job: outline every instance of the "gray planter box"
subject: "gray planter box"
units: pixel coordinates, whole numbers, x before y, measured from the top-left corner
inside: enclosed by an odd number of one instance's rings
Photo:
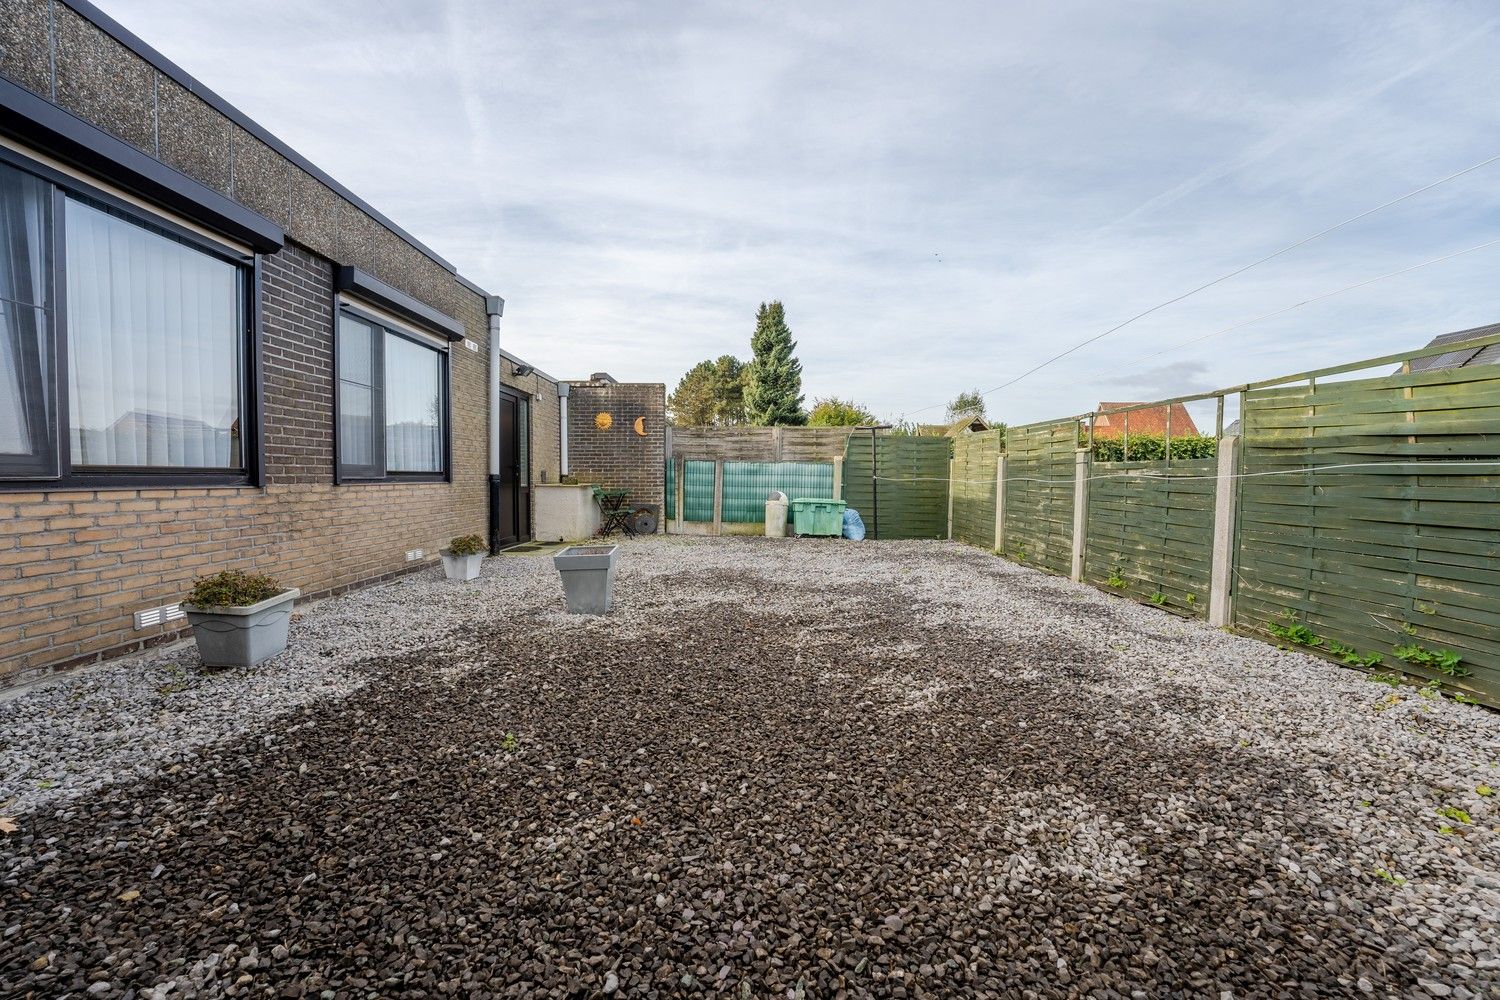
[[[583,545],[566,548],[554,556],[554,563],[561,576],[569,613],[603,615],[610,610],[618,550],[618,545]]]
[[[199,607],[185,603],[181,605],[192,627],[201,661],[206,666],[254,666],[282,652],[287,647],[290,613],[301,590],[294,588],[256,604],[242,607]]]
[[[442,562],[447,579],[467,582],[479,577],[483,553],[478,553],[465,556],[457,556],[444,552],[440,552]]]

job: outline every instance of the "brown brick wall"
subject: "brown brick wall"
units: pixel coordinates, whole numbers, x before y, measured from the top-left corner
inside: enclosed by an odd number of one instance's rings
[[[430,564],[439,548],[455,535],[487,530],[488,336],[483,299],[423,249],[276,150],[72,9],[51,0],[0,0],[0,74],[284,226],[289,242],[280,253],[262,259],[262,307],[265,485],[260,488],[0,492],[0,686],[29,673],[125,652],[173,636],[182,623],[135,632],[132,612],[178,601],[194,577],[228,567],[256,568],[312,595],[344,590]],[[456,343],[452,350],[452,484],[333,484],[333,262],[355,265],[462,322],[477,351]],[[538,394],[532,410],[533,474],[555,481],[559,465],[556,388],[543,381],[539,390],[521,380],[518,387]],[[422,562],[406,563],[403,553],[419,547],[427,552]]]
[[[580,481],[629,490],[630,502],[656,504],[660,516],[664,499],[665,386],[661,384],[589,382],[571,382],[568,423],[568,449],[570,470]],[[636,433],[635,419],[643,418],[644,435]],[[600,427],[602,413],[609,415],[608,427]]]
[[[452,484],[332,484],[332,263],[293,245],[264,261],[262,285],[267,482],[265,488],[121,490],[0,493],[0,684],[35,671],[125,652],[173,635],[182,623],[134,631],[132,612],[178,601],[194,577],[225,568],[254,568],[312,595],[340,591],[429,565],[452,536],[487,531],[487,348],[482,325],[477,353],[456,344],[450,355],[453,375]],[[419,563],[406,563],[403,553],[419,547],[427,553]]]

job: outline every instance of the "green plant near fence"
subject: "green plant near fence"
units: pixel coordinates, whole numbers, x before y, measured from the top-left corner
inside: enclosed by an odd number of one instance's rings
[[[854,434],[847,441],[843,478],[846,503],[860,513],[870,537],[884,539],[947,538],[950,439],[881,435]],[[872,470],[879,477],[872,486]]]
[[[1126,449],[1128,443],[1128,460],[1134,462],[1147,462],[1163,460],[1167,452],[1165,436],[1158,434],[1132,434],[1127,437],[1100,437],[1096,434],[1093,441],[1091,454],[1093,459],[1100,462],[1122,462],[1127,460]],[[1174,462],[1180,460],[1211,459],[1217,455],[1218,441],[1213,435],[1172,435],[1170,443],[1171,456]],[[1080,432],[1078,447],[1088,447],[1086,429]]]

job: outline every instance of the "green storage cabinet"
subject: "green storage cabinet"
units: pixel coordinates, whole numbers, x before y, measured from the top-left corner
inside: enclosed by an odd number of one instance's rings
[[[843,516],[846,504],[843,500],[821,498],[799,498],[791,500],[792,530],[796,536],[822,536],[841,537],[843,528]]]

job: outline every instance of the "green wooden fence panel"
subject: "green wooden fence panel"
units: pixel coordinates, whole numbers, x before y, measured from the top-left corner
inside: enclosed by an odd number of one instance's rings
[[[1490,704],[1500,704],[1500,467],[1500,428],[1500,366],[1477,366],[1340,382],[1276,387],[1249,392],[1245,399],[1234,612],[1235,626],[1286,643],[1286,628],[1297,623],[1319,638],[1324,651],[1335,646],[1382,657],[1383,667],[1466,687]],[[1450,650],[1461,658],[1453,672],[1398,656],[1401,646],[1412,652]]]
[[[846,444],[843,485],[846,502],[860,513],[870,537],[882,539],[946,538],[951,442],[948,438],[877,435],[872,443],[870,435],[854,433]],[[878,470],[878,518],[871,481],[872,457]]]
[[[997,460],[1003,448],[1003,430],[961,435],[953,440],[953,479],[951,483],[954,539],[989,549],[994,549],[994,532]]]
[[[1085,580],[1123,595],[1157,603],[1197,617],[1207,617],[1213,531],[1216,461],[1208,459],[1141,462],[1093,462],[1087,496]]]
[[[712,522],[714,518],[715,461],[689,460],[684,463],[684,496],[683,503],[684,511],[683,520],[693,522]]]
[[[791,498],[832,498],[834,486],[833,464],[829,463],[781,462],[726,462],[724,466],[721,516],[725,523],[762,523],[765,516],[765,501],[770,491],[779,490]]]
[[[1006,433],[1005,556],[1065,575],[1071,573],[1073,513],[1078,426],[1076,419],[1008,428]]]

